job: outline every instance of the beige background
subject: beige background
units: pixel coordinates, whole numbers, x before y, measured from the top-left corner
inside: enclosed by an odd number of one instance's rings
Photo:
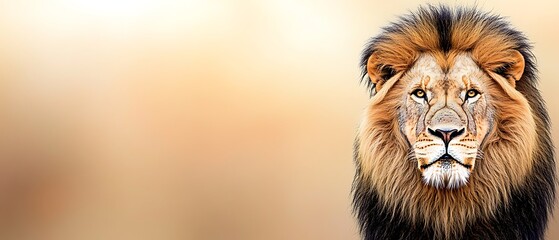
[[[153,0],[37,1],[0,2],[0,230],[2,239],[350,239],[358,239],[357,227],[351,214],[350,189],[353,174],[352,145],[355,131],[367,99],[366,89],[358,84],[358,58],[365,41],[398,15],[418,7],[419,1],[329,1],[307,0],[228,1],[218,0],[157,1]],[[559,5],[553,1],[480,1],[476,5],[505,16],[534,43],[541,79],[541,87],[554,123],[559,120],[558,47]],[[549,226],[548,239],[559,238],[559,222],[556,218]],[[450,4],[473,5],[465,1],[450,1]],[[554,141],[559,143],[559,132],[553,128]]]

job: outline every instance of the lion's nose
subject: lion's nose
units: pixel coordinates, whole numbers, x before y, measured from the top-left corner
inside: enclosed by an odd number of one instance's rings
[[[464,133],[464,128],[460,129],[461,130],[455,129],[449,129],[451,130],[445,129],[437,129],[433,130],[430,128],[428,128],[428,131],[433,135],[442,139],[446,146],[453,138],[454,138]]]

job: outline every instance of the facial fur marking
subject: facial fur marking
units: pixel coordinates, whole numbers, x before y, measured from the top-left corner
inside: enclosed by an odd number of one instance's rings
[[[471,88],[470,83],[471,83],[469,78],[466,77],[466,75],[462,75],[462,80],[464,84],[465,88],[465,89],[469,89]]]

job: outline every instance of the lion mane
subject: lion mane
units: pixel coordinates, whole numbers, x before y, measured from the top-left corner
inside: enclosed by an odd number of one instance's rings
[[[501,17],[472,8],[454,8],[428,5],[403,17],[383,29],[382,33],[368,42],[363,52],[361,63],[363,79],[372,95],[356,137],[354,152],[356,171],[352,190],[354,212],[358,220],[360,231],[364,239],[543,239],[548,219],[552,211],[555,195],[555,166],[554,153],[550,132],[550,123],[543,99],[538,90],[535,62],[528,40],[522,33],[512,28],[508,22]],[[410,146],[399,128],[397,109],[402,93],[391,92],[389,88],[406,72],[423,53],[430,53],[435,58],[442,69],[446,69],[454,57],[461,53],[467,53],[493,81],[508,81],[510,87],[497,88],[509,96],[493,103],[497,112],[493,128],[481,145],[483,153],[467,185],[457,189],[439,189],[423,184],[414,162],[410,160]],[[513,69],[515,65],[511,50],[521,54],[524,61],[523,69]],[[368,77],[368,70],[378,71],[378,80]],[[520,79],[516,79],[509,73],[514,70],[522,73]]]

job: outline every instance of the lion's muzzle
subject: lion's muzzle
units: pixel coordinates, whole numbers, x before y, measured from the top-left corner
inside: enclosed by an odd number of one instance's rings
[[[473,134],[466,127],[466,122],[457,111],[446,106],[434,112],[427,122],[426,129],[420,133],[414,146],[415,155],[418,162],[418,167],[422,174],[424,181],[428,184],[437,187],[455,188],[466,184],[475,163],[475,159],[477,154],[477,142]]]

